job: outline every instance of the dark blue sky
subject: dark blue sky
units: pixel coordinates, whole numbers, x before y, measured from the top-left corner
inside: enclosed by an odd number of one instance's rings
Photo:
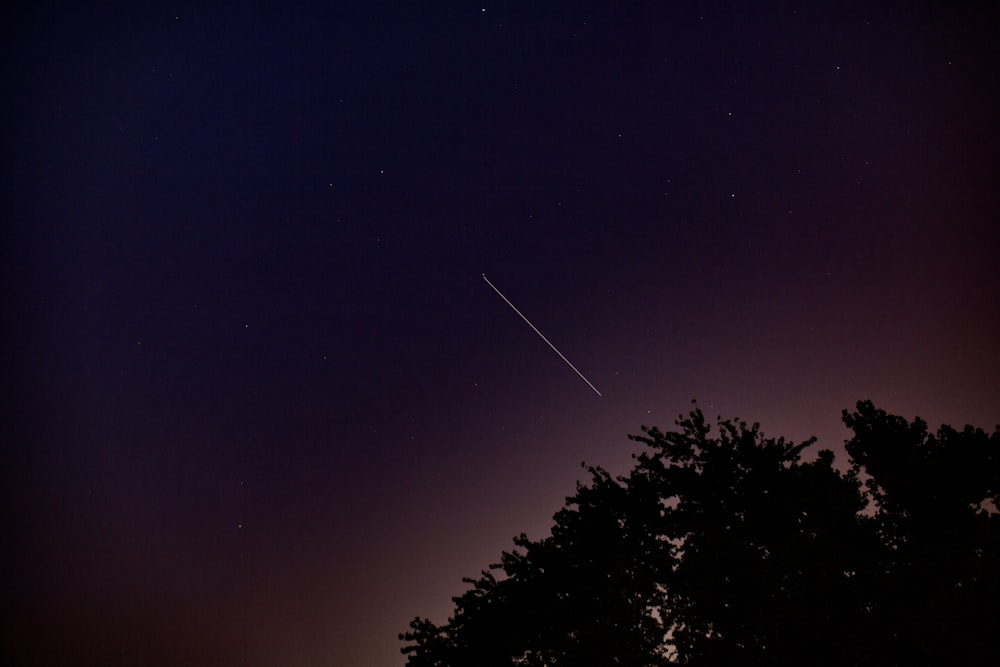
[[[139,3],[66,10],[26,3],[3,28],[3,465],[5,546],[14,576],[6,588],[5,649],[18,664],[403,665],[396,636],[416,614],[444,620],[451,598],[523,530],[538,537],[582,473],[580,460],[624,471],[641,424],[665,427],[697,397],[707,413],[759,420],[765,431],[843,451],[840,412],[862,398],[909,417],[989,428],[1000,420],[998,238],[995,13],[897,3],[628,3],[372,3]],[[482,281],[484,273],[603,394],[599,398]]]

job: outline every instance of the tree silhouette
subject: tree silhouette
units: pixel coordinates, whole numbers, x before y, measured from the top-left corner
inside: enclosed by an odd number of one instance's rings
[[[911,422],[877,409],[871,402],[861,402],[854,413],[844,412],[844,421],[855,433],[846,446],[855,471],[863,471],[869,476],[865,484],[876,509],[874,514],[880,545],[879,578],[868,599],[874,621],[880,631],[878,646],[883,664],[1000,664],[995,634],[1000,616],[1000,491],[1000,426],[991,435],[967,425],[961,432],[944,425],[934,434],[928,432],[926,423],[918,418]]]
[[[472,587],[455,600],[455,614],[442,626],[417,617],[400,637],[410,666],[609,665],[901,665],[931,660],[949,664],[996,664],[997,650],[991,632],[998,618],[998,463],[1000,427],[991,435],[968,426],[961,433],[944,426],[933,436],[919,418],[911,423],[861,402],[843,420],[855,433],[846,448],[853,461],[847,473],[835,469],[833,452],[822,450],[809,462],[801,456],[816,440],[797,443],[763,436],[757,424],[719,419],[713,430],[697,406],[669,432],[643,427],[643,435],[629,437],[645,445],[629,475],[613,477],[599,467],[588,467],[591,483],[581,484],[555,516],[551,536],[537,541],[518,535],[511,550],[477,578],[464,579]]]

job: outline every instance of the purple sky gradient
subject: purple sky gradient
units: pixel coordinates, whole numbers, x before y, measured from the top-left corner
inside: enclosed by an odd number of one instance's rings
[[[444,621],[451,599],[521,531],[539,538],[589,462],[623,473],[642,424],[667,428],[695,397],[706,413],[759,421],[767,433],[800,440],[813,435],[843,458],[840,412],[862,398],[907,417],[990,428],[1000,421],[1000,291],[997,174],[996,12],[894,3],[630,3],[399,3],[137,3],[65,11],[26,3],[4,29],[3,216],[3,522],[7,571],[4,649],[17,665],[400,665],[398,634],[416,614]],[[483,272],[603,394],[598,397],[482,280]]]

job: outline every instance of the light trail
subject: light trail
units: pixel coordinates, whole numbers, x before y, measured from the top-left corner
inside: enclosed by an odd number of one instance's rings
[[[598,396],[602,396],[601,392],[552,344],[528,319],[512,302],[508,299],[504,295],[483,273],[482,276],[485,281],[535,332],[542,340],[548,344],[551,348]]]

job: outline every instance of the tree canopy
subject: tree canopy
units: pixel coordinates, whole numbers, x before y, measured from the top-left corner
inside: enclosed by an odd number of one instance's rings
[[[851,466],[841,472],[828,449],[803,459],[816,439],[798,443],[766,437],[756,423],[718,419],[714,429],[697,406],[670,431],[644,427],[641,435],[629,436],[644,445],[628,475],[614,477],[600,467],[587,466],[590,477],[555,515],[551,536],[533,541],[523,534],[514,539],[514,547],[477,577],[463,579],[471,588],[454,599],[455,611],[444,625],[417,617],[400,637],[409,667],[451,667],[616,665],[642,667],[665,665],[819,665],[1000,664],[994,632],[1000,611],[1000,426],[990,434],[967,425],[961,432],[944,425],[934,434],[920,418],[911,422],[861,402],[842,419],[854,433],[846,447]]]

